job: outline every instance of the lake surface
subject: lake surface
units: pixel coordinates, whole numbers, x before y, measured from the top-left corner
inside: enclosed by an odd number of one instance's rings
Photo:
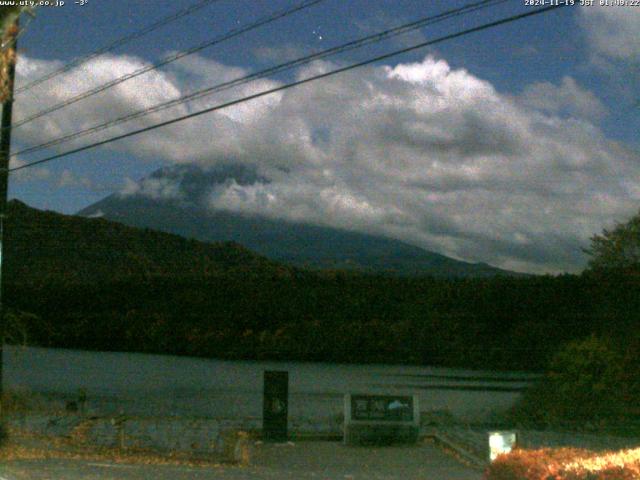
[[[261,418],[263,378],[264,370],[283,370],[289,372],[290,416],[293,422],[338,422],[343,406],[344,393],[418,394],[421,412],[447,410],[460,419],[468,421],[482,420],[493,412],[508,409],[536,376],[522,373],[502,373],[428,367],[372,364],[364,365],[299,362],[232,361],[130,353],[94,352],[26,347],[4,346],[4,388],[28,391],[59,402],[77,397],[80,389],[86,390],[88,410],[100,414],[124,413],[139,416],[184,416],[255,420]]]

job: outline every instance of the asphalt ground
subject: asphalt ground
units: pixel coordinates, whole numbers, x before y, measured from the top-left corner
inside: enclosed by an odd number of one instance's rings
[[[432,443],[422,442],[416,446],[358,447],[345,446],[339,442],[302,441],[294,443],[256,445],[251,453],[251,460],[248,466],[218,465],[196,466],[117,463],[110,461],[58,459],[36,460],[10,460],[0,465],[0,480],[142,480],[153,479],[162,480],[211,479],[232,480],[271,479],[358,480],[362,479],[385,480],[481,480],[482,473],[466,466],[453,456]]]

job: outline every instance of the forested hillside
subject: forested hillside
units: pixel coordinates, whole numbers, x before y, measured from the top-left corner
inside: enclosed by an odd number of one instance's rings
[[[5,281],[11,283],[47,286],[54,283],[84,284],[98,282],[109,282],[119,279],[145,278],[155,276],[206,276],[231,273],[274,274],[288,269],[255,254],[235,243],[205,243],[186,239],[179,236],[145,229],[134,228],[101,219],[90,219],[37,210],[17,201],[9,203],[9,211],[5,231]]]
[[[351,362],[395,362],[487,368],[542,370],[553,353],[570,341],[595,333],[623,341],[633,329],[640,309],[640,289],[637,277],[626,275],[576,275],[471,279],[405,278],[330,271],[318,273],[277,265],[234,244],[205,244],[172,235],[127,227],[100,219],[87,219],[39,211],[14,202],[11,207],[6,239],[5,297],[9,310],[9,340],[40,345],[88,349],[155,352],[226,358],[255,359],[259,358]]]

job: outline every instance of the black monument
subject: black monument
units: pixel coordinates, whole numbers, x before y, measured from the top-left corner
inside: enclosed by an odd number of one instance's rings
[[[288,372],[284,371],[264,371],[263,422],[263,438],[268,441],[286,441],[288,437]]]

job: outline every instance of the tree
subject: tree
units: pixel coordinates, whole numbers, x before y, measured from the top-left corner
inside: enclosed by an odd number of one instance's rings
[[[593,336],[571,342],[555,355],[550,363],[548,373],[540,380],[539,384],[526,392],[514,412],[514,419],[523,423],[563,425],[579,428],[591,422],[603,422],[615,425],[625,413],[624,393],[621,387],[621,379],[624,379],[621,354],[607,340]]]
[[[640,271],[640,211],[626,223],[619,223],[611,230],[604,229],[602,235],[594,235],[591,239],[591,246],[584,251],[591,256],[589,263],[589,270],[594,271],[616,270],[623,271]]]

